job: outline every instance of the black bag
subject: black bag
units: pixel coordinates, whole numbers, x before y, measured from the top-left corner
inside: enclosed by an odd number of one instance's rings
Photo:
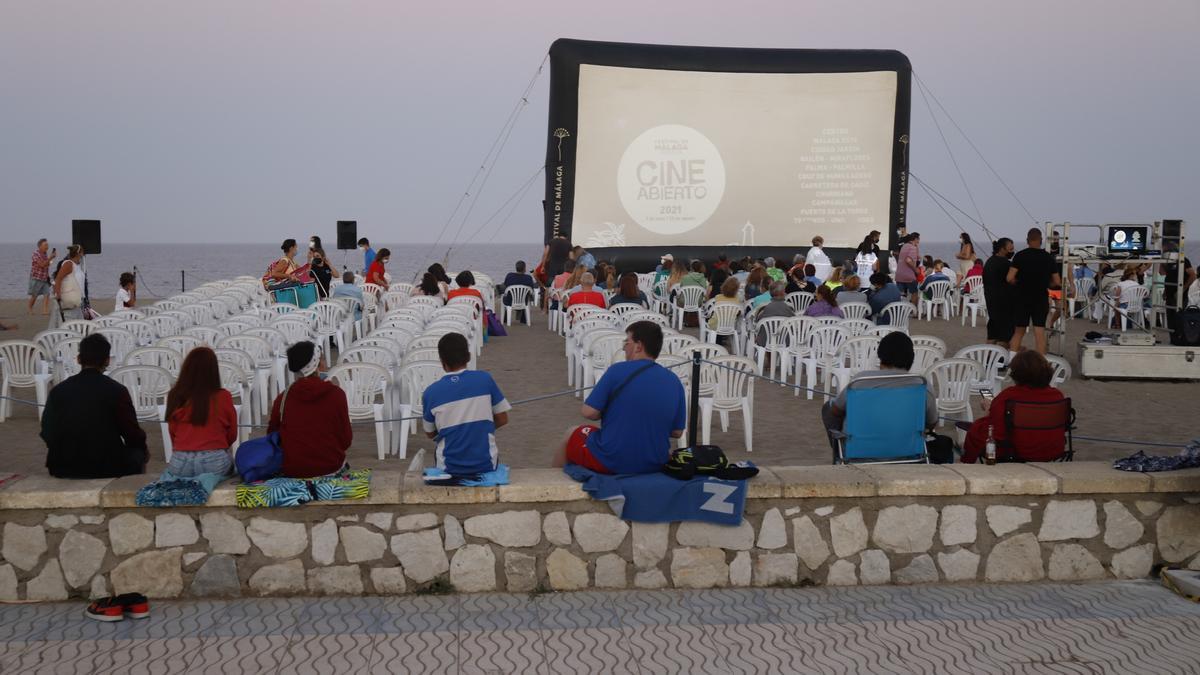
[[[699,445],[698,446],[674,450],[668,461],[663,467],[663,472],[679,480],[690,480],[698,474],[728,480],[744,480],[758,475],[758,468],[746,463],[730,464],[724,452],[718,445]]]
[[[954,464],[956,457],[954,440],[950,437],[945,435],[929,432],[926,436],[926,447],[930,462],[936,464]]]
[[[1176,313],[1175,327],[1171,335],[1171,344],[1178,346],[1195,346],[1200,345],[1200,307],[1190,306]]]

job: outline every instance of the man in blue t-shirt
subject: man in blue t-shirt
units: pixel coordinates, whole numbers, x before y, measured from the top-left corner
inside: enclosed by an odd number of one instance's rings
[[[376,257],[376,252],[371,246],[367,238],[364,237],[359,239],[357,243],[364,253],[364,264],[362,272],[363,276],[365,277]]]
[[[470,359],[470,348],[466,338],[458,333],[448,333],[438,341],[438,351],[442,366],[447,374],[424,391],[422,401],[424,429],[428,437],[437,441],[436,466],[453,476],[470,476],[495,470],[498,463],[498,449],[495,438],[495,431],[506,424],[511,407],[488,372],[467,370]]]
[[[582,413],[585,418],[602,422],[602,426],[584,425],[570,430],[555,459],[555,467],[570,462],[603,474],[641,474],[658,472],[668,460],[671,440],[682,436],[686,419],[685,397],[681,382],[675,374],[655,362],[662,346],[663,336],[661,328],[653,322],[639,321],[627,326],[624,347],[625,361],[611,364],[582,405]]]

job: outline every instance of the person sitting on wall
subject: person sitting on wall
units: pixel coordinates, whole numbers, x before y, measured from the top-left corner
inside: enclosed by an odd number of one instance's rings
[[[311,341],[303,341],[288,347],[287,354],[288,368],[296,377],[295,382],[277,397],[273,404],[267,433],[279,432],[283,452],[282,477],[305,478],[328,475],[340,471],[346,464],[346,453],[353,439],[346,395],[339,387],[321,378],[318,369],[320,362],[320,352]]]
[[[495,436],[496,430],[507,424],[510,406],[489,372],[466,369],[471,357],[468,340],[460,333],[448,333],[439,339],[437,348],[442,367],[446,375],[426,388],[422,395],[423,427],[428,438],[436,440],[436,467],[453,476],[471,476],[496,470],[498,464],[498,448]]]
[[[138,424],[136,412],[129,392],[125,386],[103,374],[110,361],[111,346],[104,334],[92,333],[79,342],[78,361],[82,370],[51,389],[42,415],[40,435],[47,445],[46,466],[51,476],[75,479],[110,478],[144,473],[148,458],[145,433]]]
[[[1009,362],[1009,373],[1014,383],[997,394],[988,407],[986,415],[972,422],[963,445],[962,463],[975,463],[984,454],[989,425],[997,446],[998,461],[1046,462],[1061,459],[1066,447],[1065,429],[1061,428],[1047,429],[1020,429],[1010,438],[1006,424],[1006,402],[1011,401],[1038,403],[1050,403],[1064,399],[1062,392],[1050,384],[1053,376],[1053,366],[1036,350],[1022,350]]]
[[[681,382],[676,374],[654,362],[662,347],[663,335],[661,327],[650,321],[638,321],[627,326],[624,347],[625,361],[612,363],[590,393],[582,407],[582,415],[589,420],[602,422],[601,426],[583,425],[569,430],[563,445],[556,452],[554,466],[561,467],[570,462],[602,474],[642,474],[659,472],[669,458],[671,439],[682,437],[686,416],[685,398]]]
[[[863,378],[890,376],[909,372],[915,358],[913,343],[909,336],[900,332],[890,332],[879,341],[878,356],[881,367],[877,370],[867,370],[851,376],[850,382]],[[837,442],[831,431],[841,431],[845,422],[848,386],[843,388],[836,398],[823,404],[821,412],[822,421],[829,437],[835,460],[837,456]],[[925,425],[927,429],[937,425],[938,417],[935,397],[933,391],[926,388]],[[886,388],[896,385],[885,380],[873,380],[866,384],[872,388]]]

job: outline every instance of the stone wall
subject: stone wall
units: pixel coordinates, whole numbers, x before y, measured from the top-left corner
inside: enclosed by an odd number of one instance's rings
[[[243,511],[229,506],[230,487],[219,489],[209,507],[171,510],[132,507],[132,495],[146,478],[73,482],[34,477],[9,482],[0,492],[0,600],[53,601],[137,590],[155,597],[390,594],[446,590],[527,592],[592,588],[706,588],[727,586],[897,584],[976,581],[998,582],[1146,577],[1156,564],[1200,565],[1200,470],[1152,476],[1115,472],[1102,465],[1080,463],[1047,467],[795,467],[768,469],[753,484],[742,525],[729,528],[698,523],[648,524],[623,522],[555,470],[514,471],[514,484],[497,489],[427,488],[400,472],[376,472],[378,487],[367,501]]]

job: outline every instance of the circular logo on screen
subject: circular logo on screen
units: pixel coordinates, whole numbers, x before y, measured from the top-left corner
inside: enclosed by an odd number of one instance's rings
[[[1126,235],[1125,231],[1121,230],[1116,230],[1113,234],[1113,239],[1115,243],[1120,244],[1124,243],[1126,239]]]
[[[689,126],[670,124],[651,128],[634,139],[626,149],[618,166],[617,187],[621,203],[632,219],[643,228],[659,234],[678,234],[687,232],[702,225],[715,211],[722,199],[725,187],[725,167],[717,147],[703,134]]]

